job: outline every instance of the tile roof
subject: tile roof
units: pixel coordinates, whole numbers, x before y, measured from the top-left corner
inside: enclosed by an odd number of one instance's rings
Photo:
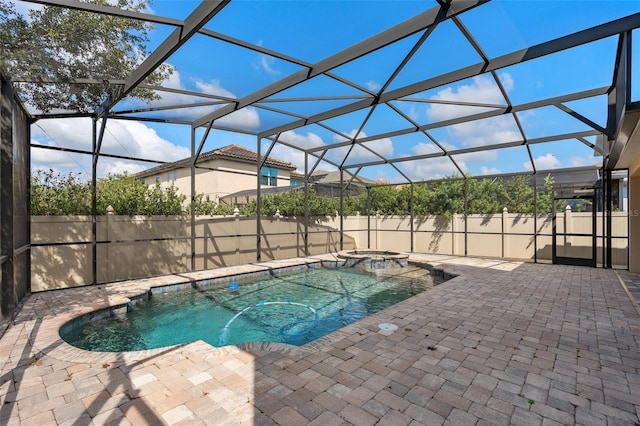
[[[340,179],[340,171],[329,171],[319,170],[312,173],[309,178],[310,183],[339,183]],[[353,174],[344,169],[343,174],[345,183],[350,181],[354,184],[374,184],[375,181],[359,176],[353,178]],[[300,173],[296,171],[290,173],[290,179],[304,180],[305,177],[304,173]]]
[[[236,144],[233,144],[202,153],[198,158],[197,163],[214,159],[225,159],[234,160],[247,163],[256,163],[258,158],[257,152]],[[174,162],[162,164],[158,166],[134,174],[134,177],[144,177],[153,175],[181,167],[188,167],[192,159],[189,157]],[[265,166],[294,171],[298,167],[291,163],[271,157],[267,157]],[[264,156],[259,157],[264,159]]]
[[[340,171],[334,171],[330,172],[326,171],[315,171],[310,177],[310,182],[321,184],[336,183],[340,183]],[[357,176],[354,178],[352,173],[346,170],[343,170],[343,180],[346,185],[350,180],[352,184],[370,185],[375,183],[375,181],[369,179],[361,176]]]

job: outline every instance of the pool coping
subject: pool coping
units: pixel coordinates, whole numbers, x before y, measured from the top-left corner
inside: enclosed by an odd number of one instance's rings
[[[171,349],[188,347],[206,358],[225,356],[245,351],[258,352],[273,352],[306,355],[317,352],[353,334],[375,327],[380,323],[388,322],[390,317],[385,314],[388,308],[341,328],[301,346],[272,342],[254,342],[218,347],[212,345],[202,340],[140,351],[118,352],[97,352],[84,350],[71,345],[60,336],[60,330],[79,318],[94,313],[98,316],[114,315],[127,309],[127,305],[147,297],[154,290],[170,287],[174,289],[187,286],[192,288],[196,282],[230,278],[247,274],[257,274],[277,270],[321,264],[325,262],[342,262],[334,254],[272,261],[219,268],[189,273],[166,275],[152,278],[138,279],[93,286],[93,289],[104,293],[101,301],[72,307],[63,313],[43,317],[40,328],[49,332],[36,334],[32,342],[35,353],[42,353],[60,360],[71,362],[109,363],[121,361],[137,361],[161,354]],[[412,260],[409,254],[409,264],[430,270],[433,274],[446,280],[452,280],[459,276],[460,272],[450,265],[435,264],[418,260]],[[392,305],[396,307],[416,297],[416,296]],[[385,330],[378,330],[383,334],[393,332]],[[68,291],[73,289],[51,290],[54,291]]]

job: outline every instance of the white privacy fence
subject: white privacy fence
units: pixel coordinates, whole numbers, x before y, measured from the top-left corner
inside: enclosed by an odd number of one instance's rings
[[[190,216],[129,216],[107,215],[97,217],[97,240],[94,260],[92,245],[92,222],[90,216],[32,216],[31,229],[32,292],[91,284],[95,267],[98,283],[190,271],[192,260],[197,270],[255,262],[258,232],[256,218],[238,216],[196,217],[194,237],[192,245]],[[467,216],[455,215],[450,219],[439,216],[416,216],[412,222],[410,216],[352,216],[341,219],[344,232],[342,243],[343,249],[370,248],[413,252],[504,258],[528,261],[552,262],[552,216],[516,214],[505,211],[501,214]],[[303,218],[262,217],[260,221],[261,260],[282,259],[305,255],[305,227]],[[340,251],[340,217],[320,217],[310,220],[307,237],[309,255]],[[613,212],[612,216],[613,264],[626,269],[628,260],[628,216],[626,212]],[[592,230],[592,214],[567,211],[559,215],[556,224],[558,233],[590,234]],[[558,239],[558,248],[564,256],[580,255],[591,250],[591,238],[569,235]],[[602,262],[602,215],[598,214],[596,222],[598,264]]]

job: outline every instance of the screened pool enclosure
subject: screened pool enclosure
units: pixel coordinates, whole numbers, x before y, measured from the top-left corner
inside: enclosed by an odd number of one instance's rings
[[[31,292],[361,248],[502,258],[633,270],[640,255],[640,131],[640,84],[632,77],[640,75],[640,5],[636,2],[559,2],[456,1],[268,2],[227,1],[159,2],[143,9],[127,9],[70,0],[17,1],[15,14],[59,10],[58,18],[110,20],[133,32],[145,30],[148,38],[143,49],[127,52],[127,66],[104,69],[89,66],[101,54],[104,40],[77,45],[74,54],[87,59],[87,67],[53,67],[17,44],[2,58],[1,189],[2,318],[9,319],[23,296]],[[167,188],[184,178],[182,210],[176,214],[141,215],[99,210],[99,186],[111,176],[133,176],[153,167],[177,163],[182,167],[157,176],[158,187]],[[44,170],[89,186],[87,212],[31,214],[32,176]],[[252,186],[243,190],[256,206],[250,214],[237,209],[226,214],[197,214],[196,202],[207,195],[213,202],[234,197],[230,182],[249,179]],[[331,214],[316,215],[310,200],[317,201],[312,177],[320,171],[335,172]],[[255,159],[241,159],[242,167],[200,162],[204,153],[235,143],[254,151]],[[297,214],[284,215],[265,206],[272,187],[299,193]],[[227,181],[203,191],[199,182],[207,173],[220,173]],[[293,174],[265,168],[272,159],[292,164]],[[37,103],[51,93],[69,100],[52,107]],[[43,33],[41,46],[63,46],[54,34]],[[27,55],[33,62],[29,68],[15,67]],[[60,47],[56,61],[69,59]],[[86,109],[79,100],[97,100]],[[384,193],[395,202],[384,204]]]

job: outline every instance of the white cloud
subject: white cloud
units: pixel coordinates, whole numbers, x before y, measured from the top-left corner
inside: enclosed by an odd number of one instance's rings
[[[413,180],[420,181],[424,181],[432,179],[437,179],[456,174],[459,175],[459,171],[448,157],[438,157],[397,163],[404,173],[408,175]],[[441,152],[439,148],[433,144],[419,143],[412,148],[413,154],[418,155],[425,155]],[[465,162],[459,161],[457,163],[465,173],[467,169]],[[445,145],[444,148],[447,149],[451,147]]]
[[[365,83],[365,84],[370,91],[375,92],[376,92],[382,87],[381,84],[373,80],[370,80]]]
[[[91,158],[88,156],[82,156],[61,151],[31,148],[31,154],[32,172],[41,169],[47,170],[51,168],[54,172],[58,172],[65,174],[69,171],[81,172],[85,174],[87,179],[91,177]],[[43,145],[38,141],[32,138],[31,143],[37,145]]]
[[[349,154],[348,159],[350,163],[361,161],[374,160],[378,160],[381,156],[385,158],[389,158],[393,156],[394,150],[392,140],[389,138],[383,138],[361,143],[362,146],[356,145]],[[343,147],[341,148],[334,149],[329,152],[330,157],[341,163],[348,151],[348,147]],[[348,140],[338,135],[334,135],[334,142],[342,142]],[[358,130],[354,129],[347,133],[348,137],[353,138],[356,134]],[[360,132],[357,138],[364,138],[367,136],[365,132]],[[365,147],[370,149],[363,148]]]
[[[424,155],[436,153],[440,153],[442,152],[435,144],[425,143],[418,143],[411,149],[415,155]],[[447,149],[451,147],[443,143],[443,148]]]
[[[258,129],[260,125],[260,118],[258,110],[252,107],[246,107],[218,119],[216,123],[229,128],[252,131]],[[184,120],[194,120],[205,116],[221,108],[222,105],[183,108],[166,111],[161,111],[154,113],[160,117],[178,117]],[[196,102],[206,102],[205,98],[171,92],[159,92],[161,99],[153,101],[148,104],[153,107],[190,104]],[[212,79],[208,81],[196,80],[192,81],[197,91],[205,94],[226,98],[237,99],[236,95],[224,87],[218,79]],[[161,85],[168,88],[182,90],[187,90],[182,77],[177,69],[173,74],[163,81]],[[139,102],[133,101],[133,107],[140,107]]]
[[[470,147],[484,146],[502,143],[518,141],[523,139],[514,121],[510,115],[507,115],[458,124],[453,126],[448,130],[452,138],[461,142],[461,146]]]
[[[254,69],[261,70],[272,76],[278,76],[282,74],[280,70],[274,67],[275,61],[276,60],[272,57],[264,54],[260,54],[253,63]]]
[[[363,154],[359,151],[365,149],[363,148],[355,149],[351,150],[351,155],[350,153],[351,145],[347,145],[330,149],[324,157],[338,164],[342,164],[344,161],[346,165],[347,163],[345,162],[347,155],[352,160],[348,162],[353,164],[356,159],[358,154]],[[357,153],[352,152],[356,151]],[[373,154],[369,153],[370,154],[373,156]]]
[[[502,73],[498,76],[502,85],[504,89],[508,92],[514,89],[515,85],[514,81],[512,77],[509,73],[503,72],[505,73]]]
[[[408,116],[412,119],[417,122],[420,120],[420,115],[415,105],[413,104],[412,104],[408,113]]]
[[[374,180],[378,182],[382,182],[387,183],[387,182],[396,183],[402,183],[407,182],[405,178],[401,176],[391,176],[387,173],[385,169],[382,169],[378,168],[376,169],[375,170],[375,175]]]
[[[376,153],[386,158],[392,157],[394,152],[393,141],[389,138],[384,138],[380,139],[377,139],[367,142],[362,143],[362,145],[368,147]],[[377,158],[371,153],[367,150],[362,149],[365,156],[362,158]]]
[[[260,125],[260,119],[257,109],[250,107],[246,107],[217,119],[215,123],[232,129],[251,130],[257,129]]]
[[[485,163],[496,161],[498,158],[498,150],[487,150],[474,152],[456,155],[454,158],[457,162],[462,161],[467,162],[472,164]]]
[[[448,87],[440,91],[430,99],[437,100],[443,100],[457,102],[467,102],[506,105],[506,102],[498,86],[492,78],[480,75],[473,78],[470,84],[461,85],[455,88]],[[430,104],[427,108],[427,117],[434,121],[439,121],[490,110],[489,108],[471,107],[452,104]],[[508,73],[503,73],[500,77],[504,87],[508,91],[512,89],[514,85],[512,77]]]
[[[159,136],[155,130],[140,122],[130,121],[124,121],[108,120],[107,125],[108,132],[105,135],[103,146],[117,152],[127,152],[135,156],[139,156],[149,158],[156,158],[161,157],[165,161],[173,161],[190,156],[190,150],[185,147],[176,145],[169,141]]]
[[[258,111],[252,107],[245,107],[222,117],[215,122],[222,126],[244,130],[254,130],[260,127],[260,119]],[[198,90],[210,95],[220,96],[226,98],[236,98],[235,94],[221,86],[219,80],[212,80],[208,82],[198,81],[194,82]],[[218,109],[220,107],[207,107],[208,111],[201,109],[194,109],[191,119],[199,118]]]
[[[296,145],[303,149],[313,148],[321,146],[325,144],[322,140],[322,138],[315,133],[309,132],[305,135],[299,134],[292,130],[281,133],[279,139],[292,145]]]
[[[546,153],[548,154],[541,155],[534,159],[534,162],[537,170],[550,170],[565,167],[580,167],[593,165],[595,161],[591,158],[587,157],[583,157],[573,156],[569,158],[566,164],[563,164],[553,153]],[[529,161],[523,163],[524,168],[527,170],[533,170]]]
[[[280,140],[287,143],[298,147],[302,150],[320,147],[327,145],[318,134],[310,132],[304,134],[300,134],[293,131],[288,131],[280,134]],[[298,171],[304,171],[304,152],[299,150],[278,144],[272,151],[272,155],[276,158],[288,161],[298,166]],[[393,155],[393,144],[390,138],[384,138],[363,143],[366,146],[387,159]],[[377,155],[361,146],[356,145],[351,151],[349,158],[349,163],[381,159]],[[350,145],[341,147],[330,149],[325,156],[326,159],[340,164],[349,151]],[[345,141],[346,139],[336,135],[333,139],[333,143]],[[356,134],[357,130],[353,130],[347,135],[352,137]],[[366,134],[360,132],[359,137],[366,137]],[[331,167],[323,165],[322,169],[326,170]],[[315,158],[310,157],[310,162],[314,162]]]
[[[108,120],[101,149],[104,153],[166,161],[173,161],[190,156],[190,149],[177,145],[159,136],[155,130],[139,122],[129,121]],[[37,125],[32,127],[32,137],[41,144],[90,151],[92,147],[92,125],[90,117],[69,119],[41,120]],[[79,167],[76,161],[87,163],[90,171],[90,155],[70,154],[48,150],[33,150],[32,163],[33,169],[44,168],[50,168],[63,171]],[[99,160],[100,171],[122,171],[127,170],[132,173],[154,165],[150,163],[141,163],[130,161],[109,159],[104,157]]]
[[[458,170],[448,157],[441,157],[429,159],[397,163],[405,174],[415,181],[424,181],[443,178],[448,176],[460,174]],[[466,173],[466,165],[462,162],[458,162],[458,164]]]
[[[573,156],[569,158],[568,167],[579,167],[592,165],[596,162],[594,158]]]
[[[144,166],[140,164],[132,164],[122,160],[109,159],[101,160],[100,171],[100,175],[104,176],[110,174],[120,174],[125,173],[131,174],[139,172],[149,168]]]
[[[259,54],[254,60],[252,64],[254,69],[263,71],[270,75],[277,76],[282,75],[282,72],[274,66],[275,62],[275,58],[265,54]],[[262,46],[264,41],[260,40],[257,43],[258,46]]]
[[[29,16],[29,12],[32,10],[42,10],[45,6],[41,5],[28,2],[20,1],[15,1],[14,4],[16,13],[22,15],[28,22],[32,22]]]
[[[237,97],[233,93],[222,87],[219,80],[211,80],[208,82],[197,80],[195,82],[196,88],[206,94],[224,97],[233,98]]]
[[[494,167],[490,167],[482,166],[480,168],[480,174],[483,175],[501,174],[503,172],[499,169]]]
[[[503,115],[495,117],[452,125],[446,129],[449,141],[454,141],[458,147],[472,147],[485,146],[522,140],[522,136],[512,116],[508,115]],[[459,102],[471,102],[503,105],[507,104],[498,86],[493,79],[485,76],[475,76],[470,83],[456,87],[448,87],[438,92],[432,99]],[[451,104],[432,104],[427,107],[427,118],[433,121],[440,121],[492,110],[489,108],[468,107]],[[474,162],[485,161],[496,158],[495,152],[476,152],[473,157]],[[512,90],[515,82],[507,72],[499,76],[506,91]]]
[[[272,156],[278,159],[290,162],[298,167],[297,170],[300,172],[304,172],[305,153],[302,150],[312,148],[319,147],[325,145],[321,137],[315,133],[309,132],[305,134],[299,134],[294,131],[286,131],[281,134],[279,139],[291,145],[299,147],[301,150],[279,144],[276,145],[272,151]],[[315,158],[311,156],[309,158],[310,168],[315,162]]]
[[[558,168],[561,166],[561,162],[551,153],[547,153],[547,154],[539,156],[533,160],[537,170],[549,170]],[[529,161],[523,163],[523,167],[527,170],[532,170],[532,167]]]

